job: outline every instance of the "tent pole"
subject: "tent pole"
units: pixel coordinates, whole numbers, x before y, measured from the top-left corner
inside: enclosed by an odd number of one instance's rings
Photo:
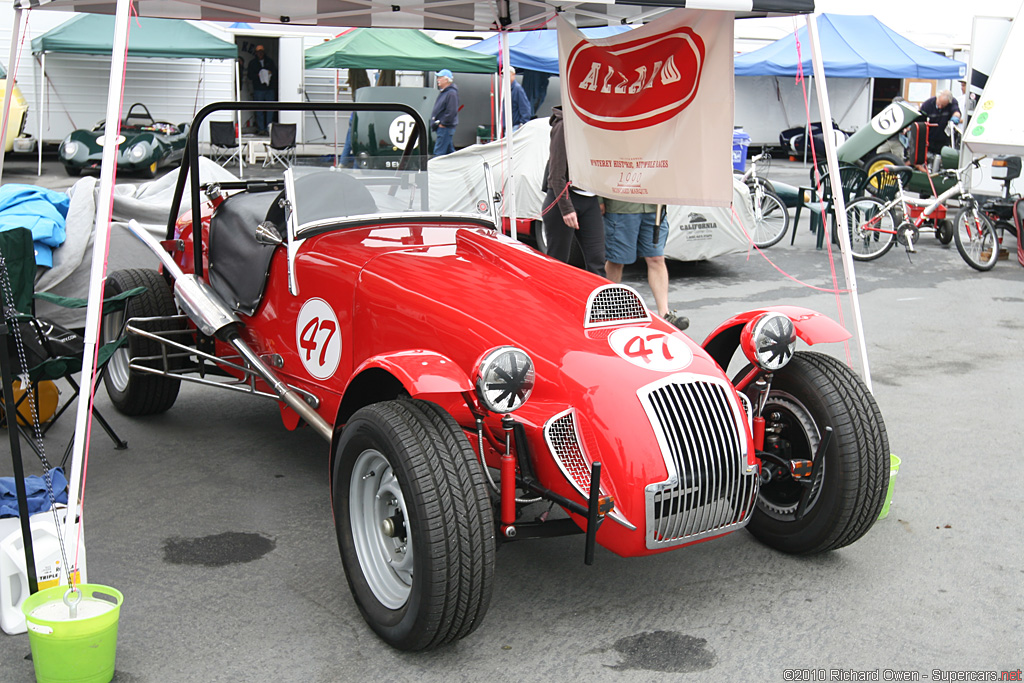
[[[334,166],[336,169],[339,165],[339,157],[337,148],[338,138],[338,111],[335,109],[334,116]],[[339,100],[339,94],[340,70],[336,68],[335,71],[334,96],[334,103],[337,104]]]
[[[517,240],[517,218],[515,200],[515,179],[513,137],[514,128],[512,118],[511,95],[511,82],[509,76],[510,63],[509,58],[509,33],[505,32],[501,44],[502,53],[501,58],[501,98],[504,114],[504,123],[503,130],[508,158],[508,164],[507,185],[504,192],[505,202],[510,223],[510,235],[513,240]]]
[[[811,118],[808,107],[808,115],[805,124],[804,153],[803,163],[806,165],[808,156],[808,144],[813,144],[813,141],[811,133]],[[815,92],[814,89],[814,85],[815,79],[813,74],[808,76],[809,90],[809,97],[813,97]],[[819,105],[819,118],[821,118],[821,110]]]
[[[847,288],[850,293],[865,383],[871,392],[872,386],[855,272],[846,217],[845,199],[841,191],[833,193],[833,200],[836,206],[835,216]],[[814,73],[820,76],[820,83],[817,94],[819,110],[825,131],[824,122],[828,121],[828,129],[823,135],[830,178],[840,178],[835,142],[831,127],[831,114],[820,44],[816,28],[816,16],[808,15],[806,21],[811,44]],[[827,230],[827,222],[824,215],[821,230]]]
[[[42,176],[42,151],[43,129],[43,113],[45,98],[46,81],[45,72],[45,51],[40,56],[40,70],[41,74],[40,87],[37,97],[37,103],[39,108],[38,119],[37,146],[38,157],[37,166],[37,176]]]
[[[8,63],[9,71],[7,76],[3,101],[2,117],[0,115],[0,141],[3,141],[3,147],[0,147],[0,179],[2,181],[4,161],[6,154],[5,150],[6,144],[6,136],[9,123],[9,112],[12,99],[13,88],[16,75],[14,71],[22,26],[21,18],[22,10],[16,6],[13,24]]]
[[[239,178],[243,178],[243,149],[241,133],[241,111],[235,108],[236,138],[238,145],[237,153],[239,166]],[[233,63],[233,82],[235,98],[236,102],[240,101],[240,86],[239,63],[237,59]]]
[[[91,411],[94,394],[94,364],[96,357],[100,318],[102,310],[102,292],[106,271],[114,188],[121,106],[127,58],[127,38],[131,0],[117,0],[114,35],[106,110],[105,129],[106,133],[102,156],[99,193],[96,205],[96,215],[82,367],[80,383],[82,389],[78,399],[68,499],[69,512],[64,526],[64,543],[66,548],[77,547],[78,521],[78,508],[85,450],[91,428]],[[72,563],[77,566],[77,554]]]

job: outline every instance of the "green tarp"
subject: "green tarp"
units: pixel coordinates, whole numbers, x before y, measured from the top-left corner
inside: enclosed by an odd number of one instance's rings
[[[129,32],[128,56],[210,59],[234,59],[239,56],[236,44],[221,39],[183,20],[132,17]],[[81,14],[31,41],[33,54],[48,52],[100,55],[111,56],[114,31],[114,16],[94,14]]]
[[[393,29],[355,28],[332,40],[305,50],[305,68],[363,68],[403,70],[434,71],[446,69],[459,73],[493,73],[497,71],[497,58],[492,55],[484,55],[439,43],[417,29]]]

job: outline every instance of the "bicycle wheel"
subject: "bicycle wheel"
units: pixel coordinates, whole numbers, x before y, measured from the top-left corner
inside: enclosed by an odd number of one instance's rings
[[[850,239],[852,257],[856,260],[867,261],[879,258],[892,248],[895,241],[897,222],[895,215],[892,210],[887,208],[885,203],[874,197],[865,196],[854,199],[846,207],[847,227]]]
[[[764,184],[759,182],[756,187],[751,187],[750,192],[752,211],[754,219],[751,236],[754,245],[762,249],[770,247],[782,240],[789,228],[790,217],[787,208],[779,196]]]
[[[994,228],[990,220],[974,206],[968,205],[959,211],[955,219],[954,234],[954,241],[961,256],[970,266],[980,271],[987,271],[993,268],[999,256],[999,245]]]

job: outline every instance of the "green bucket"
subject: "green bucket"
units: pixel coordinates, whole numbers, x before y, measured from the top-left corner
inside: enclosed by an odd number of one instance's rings
[[[898,473],[901,461],[899,457],[892,454],[890,456],[890,468],[888,488],[883,506],[878,519],[885,519],[888,514],[893,495],[896,477]]]
[[[120,607],[124,598],[117,589],[95,584],[80,584],[81,599],[77,606],[78,616],[69,620],[69,610],[63,598],[69,590],[67,586],[57,586],[40,591],[28,597],[23,603],[22,610],[25,615],[37,683],[108,683],[113,679]]]

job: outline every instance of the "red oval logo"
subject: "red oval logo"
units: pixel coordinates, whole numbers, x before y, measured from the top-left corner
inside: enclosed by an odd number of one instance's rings
[[[670,119],[688,106],[697,93],[705,57],[705,42],[690,27],[679,27],[667,33],[609,46],[600,46],[586,42],[579,43],[570,53],[567,62],[569,100],[574,112],[589,125],[606,130],[628,130],[648,127]]]

